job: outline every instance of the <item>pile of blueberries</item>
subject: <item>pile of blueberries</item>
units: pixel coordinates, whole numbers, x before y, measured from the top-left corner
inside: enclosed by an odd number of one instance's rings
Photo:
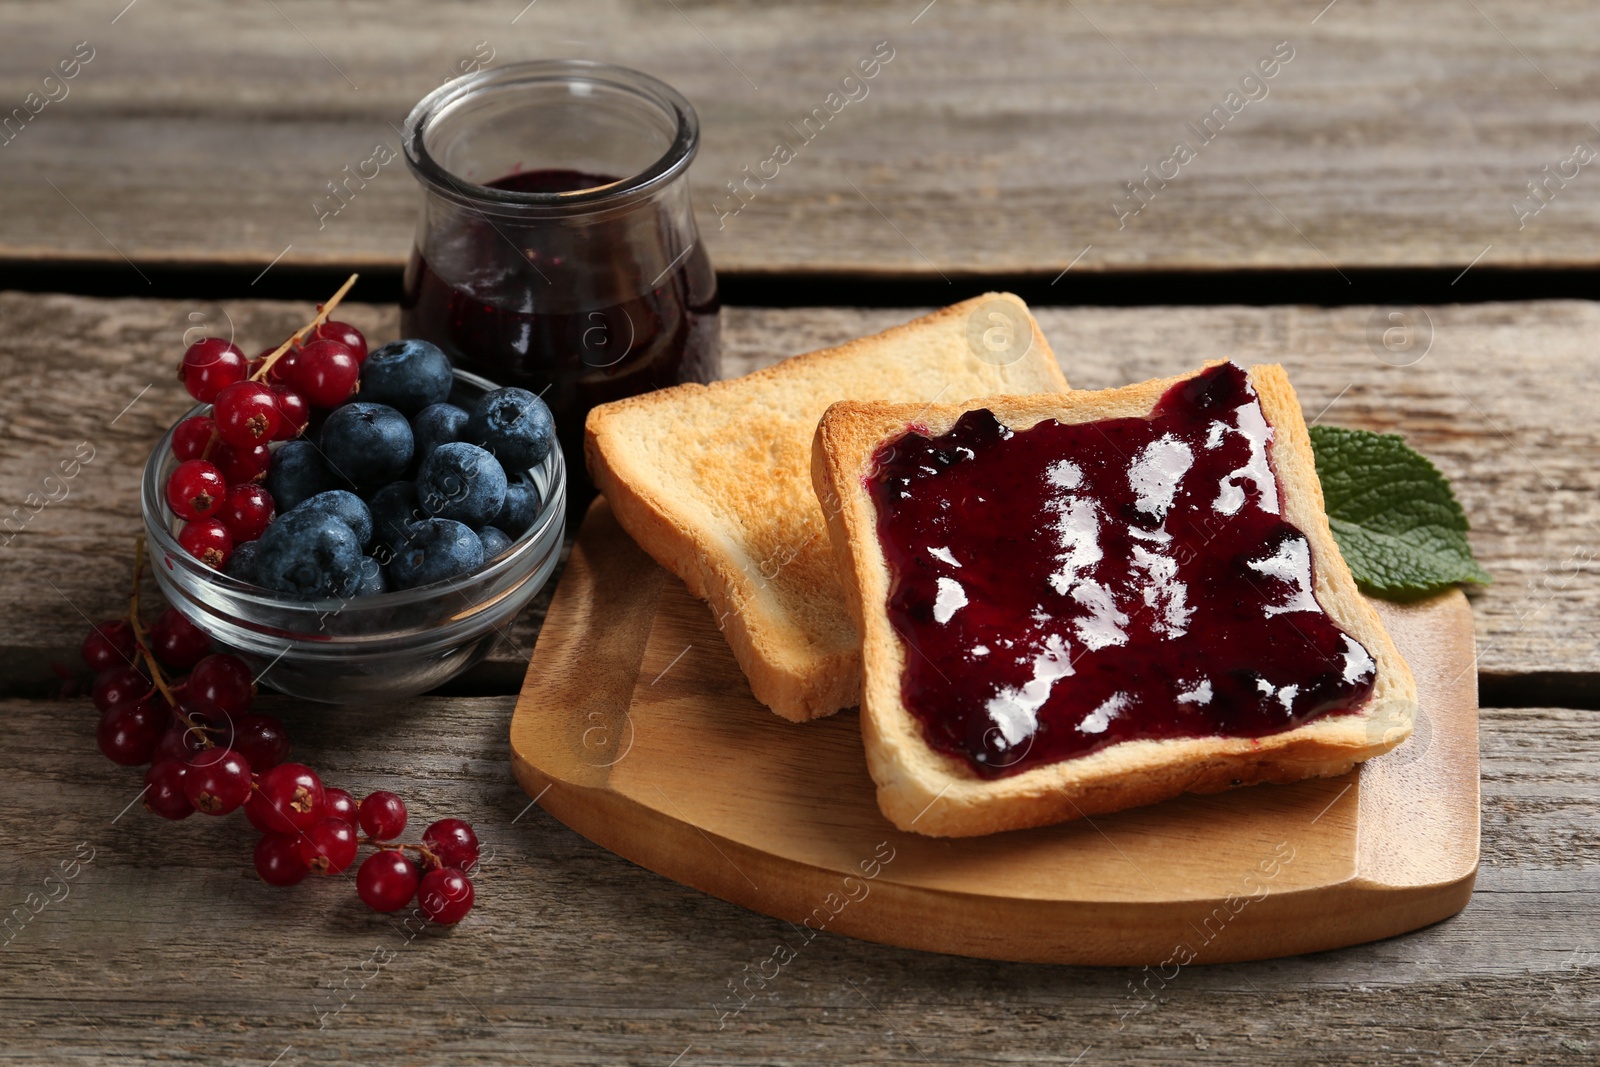
[[[448,403],[454,381],[450,361],[437,346],[422,340],[401,340],[376,348],[362,363],[356,397],[332,409],[315,433],[283,443],[273,452],[265,483],[277,514],[257,540],[236,545],[224,568],[231,577],[278,592],[306,598],[348,598],[422,586],[469,574],[507,551],[534,523],[542,506],[540,492],[527,474],[550,454],[555,440],[552,413],[540,397],[520,388],[499,388],[484,395],[470,411]]]

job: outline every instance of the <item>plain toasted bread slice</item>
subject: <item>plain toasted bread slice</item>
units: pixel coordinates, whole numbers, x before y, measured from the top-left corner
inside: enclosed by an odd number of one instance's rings
[[[587,418],[585,444],[587,467],[624,528],[652,557],[711,605],[756,698],[786,719],[802,722],[859,702],[860,644],[830,550],[825,519],[810,483],[810,445],[818,421],[829,404],[845,398],[921,403],[1065,390],[1068,386],[1045,339],[1020,299],[1008,294],[987,294],[869,337],[790,359],[740,378],[706,385],[686,384],[596,407]]]
[[[815,435],[813,477],[819,498],[841,501],[830,517],[830,534],[846,580],[848,602],[863,634],[862,734],[882,813],[899,828],[936,836],[966,836],[1047,824],[1151,803],[1187,792],[1214,792],[1234,786],[1337,775],[1401,742],[1410,733],[1417,705],[1414,679],[1371,606],[1362,598],[1330,532],[1306,426],[1295,394],[1280,366],[1254,366],[1248,373],[1273,434],[1269,455],[1280,486],[1283,517],[1303,531],[1312,548],[1316,600],[1339,626],[1368,649],[1376,664],[1375,689],[1359,712],[1319,717],[1297,728],[1259,738],[1229,737],[1122,741],[1078,757],[1032,767],[1011,777],[981,778],[965,762],[932,748],[900,697],[906,650],[886,611],[891,579],[877,531],[877,514],[865,480],[880,446],[902,436],[912,424],[929,437],[947,432],[965,411],[988,407],[1003,425],[1019,432],[1050,418],[1066,424],[1148,415],[1168,388],[1189,374],[1111,390],[922,407],[845,402],[829,408]]]

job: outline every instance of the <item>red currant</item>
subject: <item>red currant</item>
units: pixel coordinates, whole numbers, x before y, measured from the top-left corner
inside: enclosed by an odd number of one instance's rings
[[[97,675],[93,683],[92,698],[97,709],[104,712],[117,705],[142,699],[152,691],[152,683],[139,670],[131,666],[123,666],[104,671]]]
[[[419,905],[425,916],[432,921],[445,925],[457,923],[466,916],[473,906],[474,890],[471,881],[459,870],[447,867],[430,871],[421,879],[418,894]]]
[[[273,439],[282,424],[275,395],[270,387],[260,382],[241,381],[219,392],[214,403],[213,417],[218,433],[224,441],[239,447],[263,444]]]
[[[165,732],[159,741],[152,755],[154,761],[176,760],[186,764],[189,758],[206,747],[203,740],[203,731],[194,729],[181,722],[175,722]]]
[[[185,796],[197,811],[210,815],[225,815],[242,806],[250,797],[252,778],[250,767],[246,759],[229,748],[211,747],[203,750],[190,757],[184,781]]]
[[[362,800],[359,811],[360,824],[364,832],[375,841],[388,841],[396,839],[403,833],[407,820],[407,810],[400,797],[389,791],[375,791]]]
[[[238,447],[220,441],[213,451],[211,462],[218,468],[228,486],[263,482],[271,462],[271,450],[266,444]]]
[[[117,619],[97,624],[85,639],[81,647],[81,656],[90,669],[99,672],[122,666],[133,666],[136,647],[135,636],[127,619]]]
[[[299,853],[297,836],[267,833],[259,840],[254,851],[254,867],[259,876],[270,885],[284,887],[296,884],[305,878],[309,870]]]
[[[143,806],[152,813],[170,820],[180,820],[194,813],[194,809],[185,795],[184,785],[187,769],[185,762],[177,759],[157,759],[146,773]]]
[[[479,842],[471,826],[461,819],[448,818],[437,821],[428,827],[423,836],[423,844],[439,858],[443,867],[469,871],[477,862],[479,855]]]
[[[306,829],[297,841],[300,857],[313,873],[324,875],[341,873],[353,862],[357,853],[357,837],[354,827],[344,819],[330,817],[319,820]]]
[[[253,770],[259,774],[278,765],[287,757],[290,747],[286,732],[281,722],[274,717],[256,714],[241,715],[235,722],[233,748],[248,759]]]
[[[380,912],[393,912],[405,907],[415,897],[420,879],[416,866],[398,850],[382,850],[368,857],[359,868],[357,876],[357,891],[361,900],[374,910]]]
[[[190,521],[209,517],[220,509],[227,487],[224,477],[216,466],[204,460],[195,459],[182,462],[173,471],[166,485],[166,499],[172,510],[179,518]]]
[[[368,353],[367,341],[361,331],[352,325],[344,322],[328,320],[316,328],[309,337],[310,340],[332,340],[343,344],[353,352],[359,362],[364,361]]]
[[[278,833],[295,833],[303,831],[322,818],[324,788],[320,779],[310,768],[298,763],[283,763],[265,772],[258,780],[258,787],[249,803],[259,808],[251,820]]]
[[[251,825],[264,833],[299,833],[298,829],[286,819],[281,817],[261,792],[259,777],[257,787],[245,805],[246,816]]]
[[[360,371],[360,361],[351,349],[337,341],[321,340],[307,345],[301,352],[294,368],[290,384],[308,400],[313,407],[332,408],[344,402],[356,389]]]
[[[285,384],[291,381],[293,369],[298,360],[301,349],[297,346],[293,346],[288,350],[273,364],[267,373],[267,382],[272,385]],[[260,358],[262,362],[276,350],[276,346],[263,351]]]
[[[162,664],[176,671],[188,671],[211,651],[211,639],[176,609],[169,607],[150,625],[149,632],[151,650]]]
[[[334,787],[325,787],[324,812],[325,816],[344,820],[354,827],[358,822],[357,807],[353,795],[346,790]]]
[[[192,416],[179,423],[173,434],[172,445],[174,454],[179,461],[183,461],[202,458],[215,433],[214,421],[209,416]]]
[[[227,528],[220,520],[212,518],[187,523],[179,533],[177,542],[191,555],[213,569],[221,570],[231,555],[233,548],[233,539]]]
[[[149,762],[171,716],[165,705],[147,700],[138,700],[120,704],[103,713],[97,731],[97,742],[102,753],[115,763],[125,766],[137,766]]]
[[[216,338],[205,338],[190,346],[184,353],[179,375],[189,393],[200,403],[212,403],[220,391],[231,385],[245,380],[248,372],[247,360],[242,351],[231,342]]]
[[[303,396],[285,384],[274,384],[272,388],[281,419],[275,440],[289,440],[299,436],[305,429],[311,419],[311,407]]]
[[[230,716],[245,714],[249,709],[253,694],[253,675],[248,665],[236,656],[224,652],[206,656],[194,665],[187,682],[187,692],[192,698],[206,701]]]
[[[250,825],[262,833],[275,836],[279,835],[279,831],[274,828],[276,824],[267,822],[267,818],[271,813],[264,805],[260,798],[259,789],[252,793],[251,797],[245,804],[243,809]]]
[[[273,498],[263,486],[252,484],[234,484],[229,488],[219,517],[236,543],[252,541],[260,537],[275,516],[275,503]]]

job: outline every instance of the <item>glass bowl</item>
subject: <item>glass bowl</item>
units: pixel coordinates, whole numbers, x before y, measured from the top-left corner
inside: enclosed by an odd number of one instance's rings
[[[413,696],[439,686],[482,660],[519,612],[543,586],[557,566],[565,529],[567,474],[560,446],[527,475],[541,491],[541,511],[531,527],[501,556],[472,574],[427,586],[355,598],[297,599],[239,581],[204,565],[179,546],[175,532],[182,525],[165,501],[164,484],[177,462],[171,448],[176,422],[158,443],[146,463],[142,480],[141,509],[154,576],[167,601],[218,643],[248,661],[260,682],[288,695],[327,703],[371,703]],[[451,402],[469,409],[495,384],[458,369]],[[196,405],[183,418],[210,413],[210,405]]]

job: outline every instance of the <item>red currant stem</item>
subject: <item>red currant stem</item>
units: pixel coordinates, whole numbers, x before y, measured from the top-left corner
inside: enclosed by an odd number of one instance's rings
[[[292,347],[326,321],[331,313],[358,280],[359,274],[352,274],[328,301],[322,305],[318,313],[309,324],[299,329],[263,361],[256,371],[246,380],[258,382],[264,381],[272,366]],[[211,436],[202,452],[200,459],[209,462],[212,454],[220,439],[220,433],[214,427]]]
[[[377,842],[367,837],[368,841],[386,850],[411,850],[416,851],[424,862],[425,867],[434,868],[443,868],[444,864],[439,855],[422,844],[401,844],[390,842]]]
[[[372,846],[380,850],[402,850],[406,848],[421,848],[420,844],[415,846],[403,843],[396,839],[380,839],[364,833],[358,833],[358,843]]]
[[[175,712],[192,730],[196,727],[177,708],[177,702],[171,689],[168,685],[156,658],[150,650],[148,634],[139,618],[139,596],[145,562],[145,537],[142,533],[136,536],[134,575],[129,600],[128,620],[136,641],[136,651],[144,660],[150,672],[153,683]]]
[[[250,376],[250,381],[262,381],[275,363],[291,348],[324,323],[358,279],[359,274],[352,274],[328,301],[324,303],[312,322],[295,332],[272,353],[264,359],[254,374]]]

